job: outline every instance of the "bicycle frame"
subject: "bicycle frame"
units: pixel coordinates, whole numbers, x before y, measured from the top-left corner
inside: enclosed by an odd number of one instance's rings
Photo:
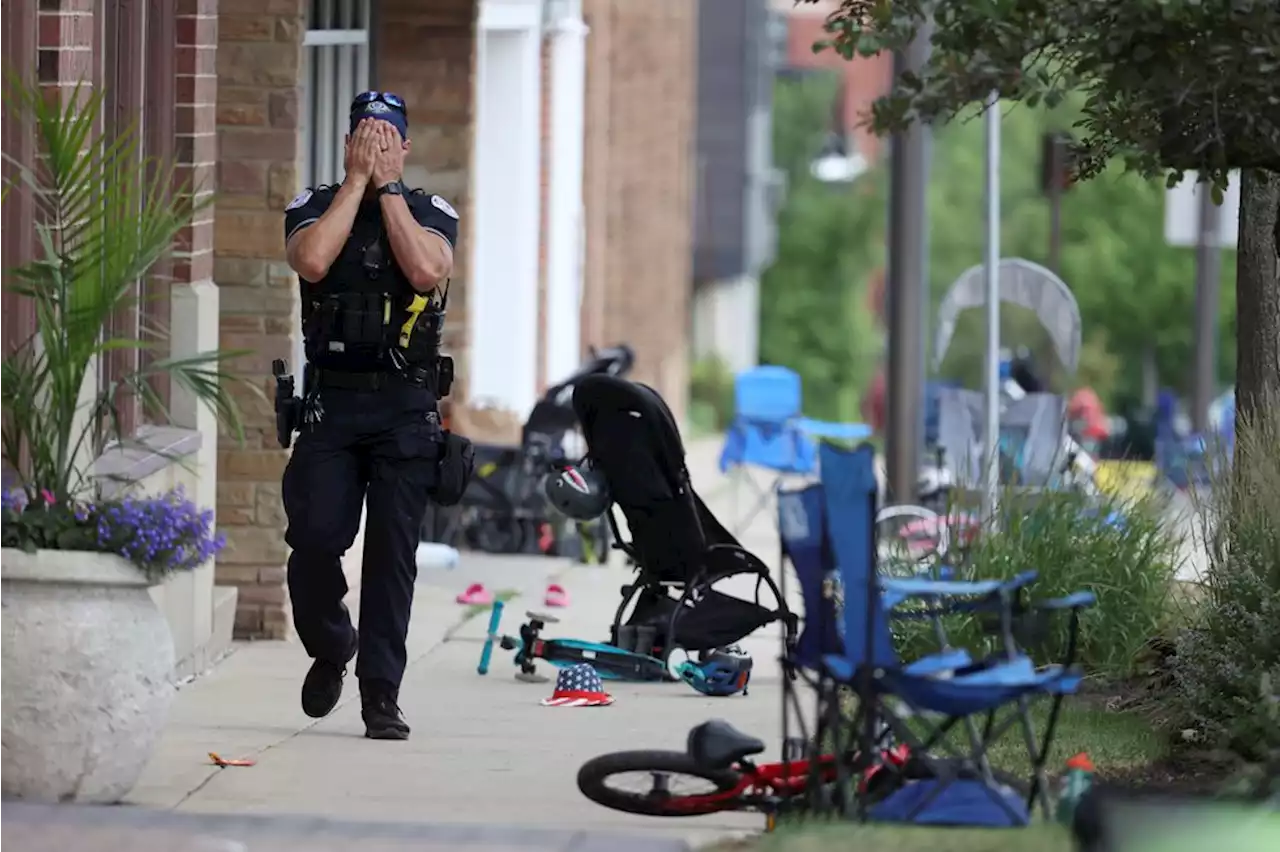
[[[675,800],[673,810],[693,814],[704,814],[722,811],[757,810],[767,815],[767,831],[773,831],[776,818],[789,802],[811,794],[813,784],[835,784],[840,771],[839,760],[833,755],[822,755],[814,760],[802,759],[757,765],[748,760],[741,761],[735,766],[741,777],[738,784],[732,789],[702,796],[686,796]],[[898,746],[881,752],[882,760],[896,767],[905,766],[910,756],[906,747]],[[864,789],[885,766],[877,761],[863,770],[860,785]]]
[[[757,765],[745,760],[736,765],[741,775],[738,785],[731,789],[703,796],[688,796],[675,800],[678,805],[674,810],[697,814],[731,810],[758,810],[774,815],[785,801],[809,793],[812,770],[817,769],[821,783],[835,783],[838,763],[833,755],[823,755],[815,761],[803,760]]]
[[[551,619],[547,616],[537,617],[530,613],[530,620],[520,626],[517,637],[501,635],[498,630],[504,607],[501,601],[495,601],[491,616],[486,640],[482,649],[478,673],[484,675],[488,673],[494,644],[506,651],[515,651],[514,662],[525,677],[530,678],[537,676],[535,661],[540,659],[557,667],[563,667],[581,663],[590,663],[604,680],[654,681],[671,679],[664,662],[656,658],[629,651],[607,644],[571,639],[544,639],[540,632]]]

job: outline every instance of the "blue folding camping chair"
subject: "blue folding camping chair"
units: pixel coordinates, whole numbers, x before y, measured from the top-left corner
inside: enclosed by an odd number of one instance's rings
[[[854,802],[861,818],[931,825],[1026,826],[1035,802],[1050,812],[1045,767],[1062,699],[1077,690],[1082,677],[1073,667],[1079,611],[1093,603],[1093,594],[1084,592],[1034,605],[1039,612],[1065,611],[1072,616],[1066,658],[1061,665],[1037,667],[1016,642],[1014,623],[1026,608],[1025,590],[1037,576],[1029,571],[1004,581],[963,582],[922,577],[900,579],[876,576],[874,535],[875,501],[874,452],[868,445],[849,452],[825,445],[820,449],[821,483],[779,495],[779,522],[784,550],[806,589],[821,575],[817,593],[805,593],[805,629],[795,647],[796,662],[820,667],[826,688],[818,709],[828,738],[843,729],[848,740],[834,743],[837,752],[874,759],[882,753],[887,732],[912,751],[905,768],[885,764],[885,772],[901,772],[900,783],[876,786],[887,794],[875,801],[849,785],[852,778],[865,778],[864,766],[851,762],[835,799]],[[926,603],[907,614],[937,619],[953,613],[985,610],[999,612],[1000,652],[983,660],[944,645],[936,654],[909,663],[899,659],[892,645],[889,622],[911,601]],[[987,758],[988,748],[1016,725],[1021,728],[1028,751],[1031,777],[1024,796]],[[1038,742],[1029,712],[1030,700],[1044,695],[1053,701],[1043,735]],[[836,688],[852,689],[859,698],[851,720]],[[835,632],[809,624],[814,616],[830,615],[834,607],[838,628]],[[959,724],[968,729],[967,748],[951,742],[947,735]],[[823,653],[820,665],[812,659],[815,652]]]
[[[727,430],[719,464],[722,473],[735,472],[732,530],[738,534],[766,507],[780,481],[788,475],[814,475],[817,471],[816,440],[823,439],[851,443],[864,440],[871,434],[870,426],[854,423],[835,423],[802,417],[802,381],[796,372],[786,367],[765,365],[740,372],[735,379],[735,415]],[[738,489],[744,479],[754,493],[754,500],[745,516],[738,512]],[[775,474],[773,481],[763,486],[751,477],[748,467],[762,468]]]

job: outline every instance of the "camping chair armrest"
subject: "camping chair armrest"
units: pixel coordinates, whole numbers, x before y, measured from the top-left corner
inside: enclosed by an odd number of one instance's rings
[[[1061,597],[1042,601],[1034,602],[1033,607],[1044,610],[1077,610],[1093,606],[1096,602],[1096,596],[1093,592],[1081,591]]]
[[[1032,603],[1031,607],[1045,613],[1066,611],[1070,613],[1070,621],[1066,653],[1061,664],[1065,668],[1070,668],[1074,665],[1078,650],[1080,619],[1081,611],[1096,604],[1096,596],[1093,592],[1081,591],[1064,596]]]
[[[854,442],[865,440],[873,434],[872,428],[866,424],[856,423],[845,423],[815,420],[807,417],[800,417],[795,420],[796,427],[808,436],[832,440]]]
[[[879,581],[883,591],[899,598],[986,597],[997,595],[1004,597],[1023,588],[1036,580],[1038,571],[1026,571],[1006,580],[976,581],[937,580],[920,577],[906,579],[881,577]]]

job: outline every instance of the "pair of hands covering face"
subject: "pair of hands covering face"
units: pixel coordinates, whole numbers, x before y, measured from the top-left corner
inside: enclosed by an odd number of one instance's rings
[[[364,119],[357,126],[348,143],[346,170],[349,178],[365,183],[372,181],[374,185],[379,187],[399,179],[403,172],[405,153],[398,131],[390,123],[373,119]]]

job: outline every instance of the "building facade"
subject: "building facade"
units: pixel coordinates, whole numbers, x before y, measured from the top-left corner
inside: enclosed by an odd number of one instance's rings
[[[282,209],[303,187],[341,180],[345,109],[354,93],[371,88],[396,92],[408,101],[412,144],[405,181],[444,196],[459,212],[462,224],[449,300],[446,344],[461,373],[449,406],[456,414],[481,403],[495,403],[522,418],[542,390],[575,367],[588,346],[627,341],[637,349],[636,378],[656,386],[682,414],[686,391],[691,255],[696,14],[685,0],[143,0],[3,0],[5,57],[60,95],[82,78],[110,92],[116,113],[142,122],[150,152],[178,162],[180,173],[217,198],[182,234],[166,284],[147,310],[165,312],[174,352],[230,349],[248,352],[229,366],[241,380],[232,388],[245,418],[245,440],[219,434],[209,415],[175,394],[170,425],[134,424],[142,437],[191,453],[199,463],[181,468],[152,459],[101,460],[157,489],[185,475],[201,503],[214,506],[228,545],[215,565],[160,591],[176,635],[189,636],[191,666],[198,666],[231,625],[241,637],[283,638],[289,635],[280,480],[289,453],[275,445],[270,362],[279,357],[301,369],[298,285],[285,260]],[[30,255],[30,206],[10,199],[4,209],[5,265]],[[14,340],[31,326],[22,301],[5,292],[4,337]],[[4,151],[21,154],[31,146],[5,123]],[[360,542],[348,558],[356,586]]]
[[[697,0],[700,23],[697,54],[698,65],[696,195],[694,262],[693,342],[696,357],[714,357],[734,373],[755,365],[758,357],[759,281],[764,269],[772,262],[776,248],[776,217],[784,189],[782,175],[774,169],[772,152],[774,72],[785,57],[786,18],[765,0]]]
[[[215,94],[216,4],[210,0],[143,0],[129,4],[92,0],[4,0],[3,47],[7,64],[59,104],[98,90],[103,96],[101,117],[107,134],[132,125],[143,157],[174,162],[177,181],[204,198],[215,190]],[[191,354],[218,348],[219,291],[214,282],[214,214],[206,206],[181,230],[172,257],[135,286],[136,305],[112,320],[110,334],[136,340],[156,326],[168,329],[167,336],[151,335],[152,351],[121,350],[100,361],[95,379],[104,384],[139,368],[139,358]],[[155,492],[182,486],[197,503],[211,508],[216,502],[217,426],[211,414],[178,388],[157,387],[171,414],[164,423],[150,422],[141,405],[125,396],[121,403],[121,427],[133,440],[95,460],[86,460],[107,490],[136,487]],[[152,592],[173,629],[180,676],[202,670],[229,643],[237,596],[235,588],[215,585],[215,567],[211,565],[170,579]],[[15,188],[4,201],[3,266],[6,271],[35,257],[35,204],[21,188]],[[30,305],[10,291],[6,274],[3,311],[5,352],[27,340],[36,326]],[[5,154],[29,164],[36,151],[33,130],[6,112],[3,145]]]
[[[354,93],[370,88],[397,92],[409,102],[412,145],[405,180],[446,197],[460,213],[462,225],[449,299],[446,345],[457,360],[460,378],[448,406],[455,422],[475,424],[469,408],[494,406],[522,421],[543,389],[573,370],[588,347],[626,340],[638,349],[637,377],[657,386],[683,410],[687,335],[689,198],[693,20],[680,0],[656,0],[652,5],[594,0],[338,0],[327,3],[222,1],[218,45],[219,197],[215,278],[223,290],[222,345],[256,352],[241,369],[268,387],[271,358],[301,359],[294,279],[285,265],[278,218],[285,203],[302,187],[340,180],[345,107]],[[247,390],[241,403],[257,415],[258,431],[244,447],[222,440],[218,509],[240,524],[224,526],[232,545],[219,561],[219,574],[240,588],[237,628],[242,635],[280,637],[288,631],[279,477],[288,455],[273,445],[272,420],[259,395]],[[613,38],[651,43],[666,61],[628,67]],[[649,267],[637,311],[635,264],[639,256]],[[600,95],[630,85],[635,93],[621,102]],[[653,268],[653,246],[667,246],[665,266]],[[665,92],[665,102],[638,94],[653,85]],[[356,586],[359,541],[347,560]],[[511,434],[485,434],[477,428],[477,439],[510,440]]]

